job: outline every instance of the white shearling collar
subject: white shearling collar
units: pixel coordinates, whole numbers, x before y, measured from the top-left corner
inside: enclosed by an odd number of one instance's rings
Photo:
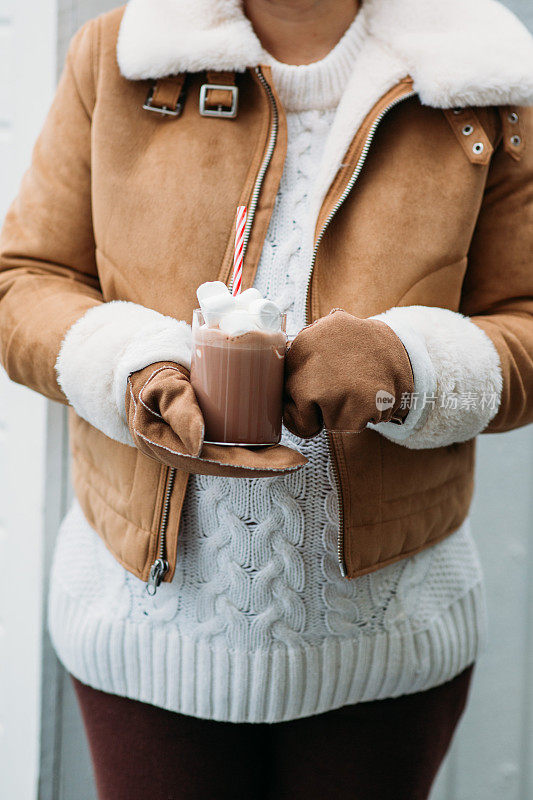
[[[505,7],[495,0],[364,0],[360,12],[364,17],[367,35],[388,52],[413,79],[415,90],[424,104],[442,108],[464,105],[533,105],[533,38],[519,20]],[[118,37],[117,58],[121,73],[128,79],[156,78],[181,72],[199,72],[207,69],[241,71],[262,63],[263,49],[249,21],[243,13],[240,0],[130,0],[125,9]]]
[[[240,0],[130,0],[125,9],[120,28],[117,46],[117,60],[122,74],[129,79],[157,78],[182,72],[200,72],[208,69],[219,70],[244,71],[247,67],[259,65],[263,48],[249,21],[244,14]]]

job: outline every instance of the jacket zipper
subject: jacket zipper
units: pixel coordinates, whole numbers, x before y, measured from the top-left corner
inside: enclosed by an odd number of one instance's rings
[[[150,568],[149,577],[146,589],[149,595],[154,596],[158,588],[169,568],[168,562],[166,556],[166,534],[168,519],[170,500],[175,478],[176,468],[170,468],[167,474],[167,478],[159,526],[158,545],[156,558]]]
[[[277,140],[279,125],[279,114],[274,95],[259,66],[256,66],[255,72],[266,93],[272,109],[272,122],[267,145],[261,165],[254,184],[248,207],[247,221],[245,225],[243,247],[243,258],[246,252],[263,181],[274,151]],[[232,279],[229,285],[230,291],[232,287]]]
[[[332,220],[350,193],[362,170],[376,132],[379,125],[388,112],[400,103],[415,95],[416,91],[411,91],[394,99],[380,112],[373,122],[354,170],[345,188],[328,215],[317,237],[313,250],[306,289],[306,300],[305,304],[306,314],[306,324],[310,323],[309,302],[310,288],[317,255],[318,249],[325,233]],[[331,431],[326,431],[327,445],[333,468],[334,481],[338,499],[339,515],[339,529],[337,543],[337,555],[340,572],[342,577],[347,577],[347,569],[344,555],[345,523],[341,481],[336,457],[333,444],[333,437]]]
[[[255,71],[266,93],[272,108],[272,123],[264,156],[252,190],[244,234],[243,255],[246,251],[263,181],[274,151],[277,139],[279,123],[279,114],[273,93],[260,68],[256,66]],[[147,590],[150,595],[155,595],[157,590],[169,568],[166,556],[166,533],[170,500],[176,472],[176,468],[170,468],[162,507],[159,530],[157,556],[150,569]]]

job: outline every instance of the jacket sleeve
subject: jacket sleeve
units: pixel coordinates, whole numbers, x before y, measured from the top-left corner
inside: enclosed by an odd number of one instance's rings
[[[502,388],[498,411],[486,428],[486,432],[503,432],[533,422],[533,107],[519,109],[520,131],[524,141],[523,155],[519,160],[511,157],[500,145],[493,159],[487,186],[470,250],[468,268],[463,288],[461,311],[486,333],[495,346],[499,356],[502,374]]]
[[[0,359],[10,378],[58,401],[72,405],[78,414],[111,438],[133,447],[124,407],[128,374],[155,362],[172,360],[190,368],[190,326],[140,305],[122,300],[105,301],[98,276],[92,215],[91,174],[91,137],[92,115],[96,102],[98,17],[82,27],[71,42],[57,92],[33,151],[31,166],[23,178],[18,195],[7,214],[0,237]]]
[[[18,195],[7,212],[0,237],[0,359],[10,378],[58,401],[66,402],[65,396],[58,384],[54,367],[61,343],[67,329],[91,307],[101,304],[103,300],[97,273],[91,211],[91,117],[94,100],[92,37],[93,22],[81,28],[72,40],[55,97],[33,151],[31,165],[23,177]]]
[[[414,402],[402,426],[385,423],[372,426],[387,438],[412,449],[433,448],[468,440],[483,432],[502,432],[533,422],[533,108],[519,109],[521,135],[524,139],[520,158],[513,157],[500,142],[493,157],[469,250],[467,267],[458,312],[441,308],[417,306],[392,308],[378,317],[389,324],[402,340],[410,356],[415,382]]]

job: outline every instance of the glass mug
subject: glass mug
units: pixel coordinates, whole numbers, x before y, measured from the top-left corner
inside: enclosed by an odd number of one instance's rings
[[[193,311],[192,336],[192,353],[190,379],[204,417],[206,442],[224,445],[257,446],[273,445],[279,443],[281,435],[284,363],[287,340],[285,329],[285,315],[281,319],[278,330],[256,330],[237,336],[231,336],[216,328],[208,328],[200,308]]]

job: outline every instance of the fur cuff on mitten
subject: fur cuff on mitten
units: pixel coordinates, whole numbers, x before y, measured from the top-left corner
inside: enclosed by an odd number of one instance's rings
[[[493,343],[484,331],[468,318],[459,313],[436,307],[410,306],[393,308],[373,318],[387,323],[402,341],[409,355],[413,371],[415,388],[410,410],[402,427],[386,423],[369,425],[389,439],[412,449],[434,448],[472,439],[484,430],[498,411],[502,389],[502,377],[499,356]]]
[[[191,330],[189,325],[137,304],[124,301],[112,301],[90,309],[68,331],[62,343],[56,366],[59,384],[76,413],[110,438],[134,447],[125,413],[125,399],[129,374],[157,362],[170,361],[190,369],[191,347]]]

